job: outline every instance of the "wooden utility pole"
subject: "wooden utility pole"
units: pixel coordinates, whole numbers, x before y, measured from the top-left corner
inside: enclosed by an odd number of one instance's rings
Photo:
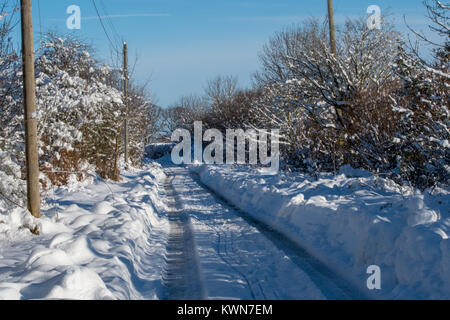
[[[336,49],[335,29],[334,13],[333,6],[333,2],[332,0],[328,0],[328,12],[330,36],[330,41],[331,49],[333,54],[336,55],[337,50]]]
[[[124,134],[125,156],[125,163],[129,164],[128,163],[129,159],[129,130],[128,119],[129,113],[128,92],[128,68],[127,45],[125,42],[123,45],[123,60],[124,58],[123,65],[124,91],[125,103],[126,111],[124,123]]]
[[[33,39],[32,8],[32,0],[21,0],[21,19],[22,41],[23,74],[24,98],[24,109],[26,146],[27,192],[28,208],[32,215],[37,218],[41,217],[40,208],[39,164],[38,155],[37,130],[35,84],[34,52]]]

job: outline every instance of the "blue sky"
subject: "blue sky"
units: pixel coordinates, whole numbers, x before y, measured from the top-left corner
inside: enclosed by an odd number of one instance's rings
[[[322,17],[327,13],[326,0],[250,0],[244,1],[228,0],[95,0],[102,15],[113,15],[112,22],[119,35],[125,39],[128,44],[132,61],[137,55],[136,76],[139,81],[151,80],[151,89],[159,105],[166,106],[175,102],[180,95],[194,93],[201,93],[207,80],[219,74],[236,75],[243,87],[249,85],[252,73],[259,68],[257,56],[262,47],[271,35],[285,26],[300,22],[309,16]],[[69,32],[66,27],[66,10],[69,5],[77,5],[81,8],[82,20],[81,30],[71,32],[91,42],[97,50],[97,58],[106,60],[110,59],[109,50],[109,43],[99,23],[91,0],[33,0],[35,32],[51,30],[57,30],[62,33]],[[334,0],[336,19],[337,23],[342,23],[346,17],[364,16],[369,5],[378,5],[383,11],[391,14],[399,30],[406,31],[402,17],[404,13],[412,25],[419,30],[426,30],[425,10],[421,0]],[[113,35],[111,28],[107,25],[108,32]]]

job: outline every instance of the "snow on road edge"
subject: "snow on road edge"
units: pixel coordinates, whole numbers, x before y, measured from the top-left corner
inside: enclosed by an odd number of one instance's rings
[[[0,299],[14,300],[21,299],[70,299],[89,300],[112,299],[158,299],[162,291],[161,278],[169,224],[164,212],[166,208],[159,194],[160,182],[166,178],[160,165],[149,164],[142,170],[133,169],[123,172],[124,180],[119,183],[107,182],[97,179],[91,185],[83,185],[57,190],[53,196],[46,200],[52,203],[43,210],[44,218],[34,220],[25,210],[0,211],[0,259]],[[25,226],[39,226],[41,236],[33,236]]]
[[[449,192],[445,190],[435,190],[434,194],[412,190],[407,194],[391,181],[346,168],[340,176],[324,175],[317,180],[307,176],[296,174],[286,174],[272,175],[256,170],[234,167],[197,165],[191,166],[191,170],[197,173],[203,183],[252,216],[286,235],[319,259],[376,298],[401,299],[450,299],[450,215],[448,211],[450,199]],[[369,292],[366,286],[367,276],[366,272],[369,265],[379,265],[382,271],[382,290],[377,292]]]

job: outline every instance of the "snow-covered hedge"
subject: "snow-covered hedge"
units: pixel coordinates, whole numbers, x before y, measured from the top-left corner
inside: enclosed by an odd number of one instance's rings
[[[87,175],[74,175],[74,173],[89,170],[100,174],[103,178],[118,179],[120,174],[119,165],[123,149],[122,128],[125,109],[122,96],[120,70],[115,70],[94,59],[92,55],[93,49],[81,40],[71,36],[60,37],[54,34],[47,34],[36,51],[36,83],[39,155],[42,185],[43,189],[67,184],[73,178],[83,178]],[[9,176],[20,180],[25,166],[23,111],[23,92],[20,59],[16,51],[0,52],[0,125],[2,129],[0,133],[0,148],[17,167],[13,176]],[[148,110],[151,106],[142,92],[136,90],[130,85],[130,109],[129,113],[130,123],[130,159],[135,166],[141,162],[144,147],[143,140],[145,133]],[[9,188],[22,182],[14,181]],[[6,167],[1,167],[0,171],[6,171]],[[14,193],[18,196],[24,195],[20,192]]]
[[[285,145],[281,146],[281,154],[287,163],[306,172],[334,172],[344,165],[349,165],[367,170],[374,173],[387,173],[397,181],[424,189],[446,181],[450,178],[450,133],[449,110],[450,100],[449,89],[450,81],[449,46],[436,48],[430,63],[435,68],[425,67],[420,59],[404,46],[401,36],[385,18],[380,30],[367,28],[366,19],[349,19],[337,34],[337,56],[332,52],[327,41],[327,27],[317,21],[312,21],[285,30],[272,37],[261,53],[262,71],[256,75],[262,92],[253,102],[250,112],[251,116],[243,122],[257,128],[279,128]],[[443,19],[441,26],[449,30],[448,19]],[[442,43],[449,42],[440,32]]]
[[[25,189],[26,185],[25,181],[21,179],[21,169],[16,162],[13,161],[8,153],[5,152],[0,149],[0,214],[3,210],[1,209],[13,207],[18,205],[23,206],[25,201]]]
[[[450,204],[450,195],[449,190],[440,189],[424,192],[412,189],[403,189],[392,181],[346,167],[337,177],[330,175],[320,175],[318,180],[310,176],[298,174],[267,175],[262,171],[224,167],[197,166],[192,169],[198,173],[205,184],[256,219],[265,223],[288,236],[314,255],[362,288],[366,290],[367,266],[378,265],[382,271],[382,291],[374,296],[397,299],[406,298],[423,298],[450,299],[450,215],[448,211]]]

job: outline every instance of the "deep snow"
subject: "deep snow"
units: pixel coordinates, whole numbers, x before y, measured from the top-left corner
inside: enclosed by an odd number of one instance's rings
[[[120,183],[106,182],[98,178],[51,191],[45,196],[44,218],[34,219],[23,209],[9,209],[0,205],[0,299],[224,299],[350,299],[377,298],[450,299],[450,235],[449,191],[437,188],[426,192],[400,187],[391,181],[345,167],[338,176],[322,175],[315,177],[291,173],[273,174],[265,170],[239,166],[216,166],[194,165],[187,168],[173,166],[166,160],[148,163],[143,169],[126,170]],[[379,265],[382,271],[382,288],[380,292],[369,291],[366,286],[368,265]],[[29,230],[37,227],[41,235],[33,235]]]
[[[400,187],[393,182],[353,168],[343,168],[338,176],[324,174],[317,177],[288,173],[272,174],[263,170],[244,167],[193,165],[190,169],[197,173],[204,184],[247,213],[290,238],[314,256],[374,298],[403,299],[450,299],[450,195],[448,190],[438,188],[424,192]],[[369,291],[366,285],[367,269],[371,265],[378,265],[382,272],[382,291]]]
[[[235,210],[218,199],[190,176],[187,168],[177,167],[172,167],[167,172],[173,176],[173,187],[177,195],[177,201],[184,212],[190,216],[194,239],[200,264],[201,281],[205,290],[205,299],[255,299],[259,300],[270,299],[351,299],[337,288],[333,288],[335,292],[331,293],[330,286],[322,286],[318,285],[319,276],[313,275],[305,271],[307,262],[302,260],[300,266],[293,260],[302,258],[290,254],[278,247],[259,229],[247,221]]]
[[[166,178],[160,166],[152,164],[143,169],[125,172],[122,183],[105,182],[96,178],[93,183],[58,189],[47,197],[48,204],[43,211],[44,217],[38,220],[34,219],[23,209],[16,209],[12,212],[0,212],[0,239],[0,299],[157,299],[161,290],[161,270],[164,263],[165,245],[169,224],[164,214],[165,204],[160,200],[158,182]],[[33,236],[25,226],[39,226],[40,236]]]

